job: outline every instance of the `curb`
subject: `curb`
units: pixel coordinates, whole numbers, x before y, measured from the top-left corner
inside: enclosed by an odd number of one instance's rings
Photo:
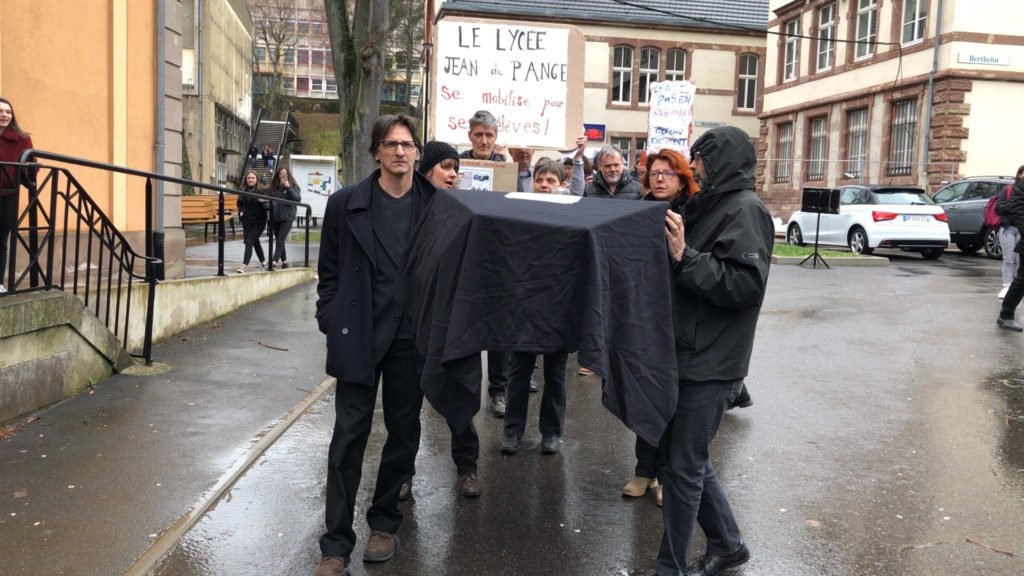
[[[856,256],[854,257],[831,257],[825,259],[830,267],[884,267],[889,266],[889,259],[884,257],[874,256]],[[798,265],[807,258],[806,257],[790,256],[776,256],[772,255],[772,264],[779,265]]]
[[[199,521],[209,510],[213,508],[265,451],[270,448],[311,405],[322,397],[335,383],[334,377],[327,377],[283,417],[275,423],[260,437],[253,444],[220,478],[186,513],[164,531],[136,561],[124,572],[124,576],[144,576],[150,573],[157,565]]]

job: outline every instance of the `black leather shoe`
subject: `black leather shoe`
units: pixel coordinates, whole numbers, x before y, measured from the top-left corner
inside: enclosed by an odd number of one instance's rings
[[[491,410],[494,417],[499,418],[504,418],[506,414],[507,406],[505,395],[496,395],[491,398]]]
[[[1012,331],[1019,332],[1024,332],[1024,327],[1017,323],[1013,318],[1005,319],[1000,317],[997,320],[996,324],[1001,328]]]
[[[509,435],[505,435],[501,447],[501,453],[509,455],[517,454],[521,447],[521,440],[519,436]]]
[[[558,453],[561,449],[561,441],[560,437],[551,435],[545,435],[542,437],[541,448],[541,453],[545,455],[550,455]]]
[[[722,574],[747,562],[750,558],[750,554],[748,548],[742,543],[741,546],[733,553],[727,556],[718,556],[711,554],[707,554],[703,556],[695,562],[687,567],[685,571],[685,576],[717,576]]]
[[[735,408],[745,408],[749,407],[753,405],[752,399],[749,393],[741,392],[728,407],[727,410],[731,410]]]

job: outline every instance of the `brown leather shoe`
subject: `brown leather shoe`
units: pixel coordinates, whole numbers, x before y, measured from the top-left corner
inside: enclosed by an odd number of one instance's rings
[[[412,495],[411,491],[412,487],[412,478],[405,482],[401,485],[400,490],[398,497],[398,502],[404,502],[410,499]]]
[[[625,496],[636,498],[644,495],[648,490],[650,488],[657,486],[657,481],[653,478],[646,478],[638,476],[634,476],[623,488],[622,493]]]
[[[345,558],[336,556],[325,556],[319,563],[315,569],[314,576],[346,576],[350,574],[347,568],[347,561]]]
[[[397,535],[381,531],[372,530],[365,546],[363,558],[365,562],[383,562],[391,559],[394,555],[398,543],[398,539]]]
[[[475,498],[480,496],[481,490],[479,481],[476,474],[471,473],[469,474],[461,475],[459,478],[458,485],[459,491],[463,497],[470,498]]]

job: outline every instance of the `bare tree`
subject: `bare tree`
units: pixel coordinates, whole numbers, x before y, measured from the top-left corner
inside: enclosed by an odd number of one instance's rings
[[[406,113],[414,114],[416,106],[413,104],[411,91],[414,66],[418,66],[421,56],[423,40],[423,21],[424,11],[423,0],[401,0],[393,4],[392,11],[393,30],[391,40],[391,45],[396,54],[395,62],[403,75]],[[396,56],[401,55],[401,59]]]
[[[296,0],[249,0],[249,5],[254,25],[253,48],[254,73],[263,79],[266,97],[263,104],[273,113],[280,113],[283,90],[282,78],[285,58],[289,51],[294,59],[297,37],[295,16],[296,10]],[[266,63],[259,57],[261,48],[266,51]]]
[[[324,0],[338,89],[343,163],[346,172],[358,180],[365,178],[376,168],[376,163],[367,151],[370,143],[370,132],[380,110],[380,98],[384,77],[384,57],[390,29],[390,4],[388,0]]]

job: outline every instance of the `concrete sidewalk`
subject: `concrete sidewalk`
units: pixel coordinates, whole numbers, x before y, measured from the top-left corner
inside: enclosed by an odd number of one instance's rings
[[[125,573],[162,533],[180,525],[212,489],[225,483],[225,476],[251,453],[250,449],[296,406],[316,399],[327,387],[324,371],[324,341],[313,320],[316,296],[313,281],[243,308],[218,320],[178,335],[154,348],[154,361],[167,370],[153,375],[120,375],[95,385],[93,390],[11,423],[13,435],[0,444],[0,570],[4,575],[39,574],[111,575]]]

